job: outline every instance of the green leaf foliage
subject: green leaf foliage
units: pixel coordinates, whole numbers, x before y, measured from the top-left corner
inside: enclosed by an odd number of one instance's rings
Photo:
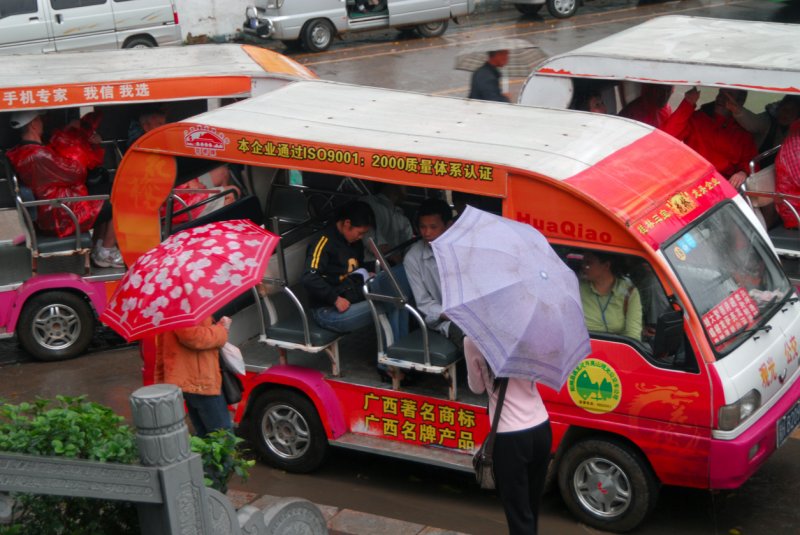
[[[237,447],[244,440],[234,435],[231,431],[222,429],[209,433],[207,437],[203,438],[196,436],[191,437],[191,450],[201,455],[205,478],[205,484],[223,493],[227,491],[227,485],[234,473],[245,482],[249,475],[249,469],[254,465],[256,461],[244,459],[242,451]]]
[[[59,396],[54,400],[40,399],[33,403],[0,404],[0,451],[34,455],[55,456],[130,464],[139,461],[133,431],[124,423],[124,419],[109,408],[86,400],[85,396],[75,397]],[[98,535],[110,533],[122,535],[139,533],[136,507],[126,502],[20,494],[16,494],[15,514],[17,519],[12,526],[0,526],[0,534],[51,535]]]

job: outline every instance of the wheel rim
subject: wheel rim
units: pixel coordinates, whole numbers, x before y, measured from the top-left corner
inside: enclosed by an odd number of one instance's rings
[[[604,458],[591,458],[582,462],[575,471],[573,478],[573,485],[575,493],[583,506],[596,516],[606,518],[619,517],[631,506],[632,494],[631,486],[628,476],[618,465]]]
[[[81,323],[77,312],[72,308],[63,304],[52,304],[41,309],[35,316],[31,327],[34,340],[41,346],[49,350],[63,350],[75,344],[81,335]]]
[[[567,14],[571,13],[574,9],[576,4],[576,0],[554,0],[553,5],[554,10],[561,14]]]
[[[328,28],[323,24],[317,24],[312,30],[311,35],[311,39],[315,46],[321,48],[327,47],[329,43],[331,38],[331,34]]]
[[[291,460],[301,458],[309,449],[311,442],[311,435],[309,426],[305,419],[294,407],[284,404],[277,404],[270,407],[263,416],[261,424],[262,436],[269,450],[281,458]]]
[[[440,31],[444,23],[440,21],[438,22],[432,22],[421,25],[429,32],[434,33]]]

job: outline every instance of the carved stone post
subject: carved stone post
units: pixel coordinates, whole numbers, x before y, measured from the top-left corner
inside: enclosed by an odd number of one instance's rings
[[[159,384],[141,388],[135,391],[130,398],[141,464],[158,468],[161,476],[164,505],[139,505],[139,516],[142,534],[154,535],[183,534],[209,534],[213,532],[207,506],[207,495],[200,456],[191,452],[181,391],[174,385]]]

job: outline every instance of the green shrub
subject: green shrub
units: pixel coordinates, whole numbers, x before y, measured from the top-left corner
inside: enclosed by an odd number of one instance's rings
[[[16,405],[2,404],[0,408],[0,451],[35,455],[64,457],[130,464],[136,462],[138,458],[133,431],[108,407],[86,401],[85,396],[77,397],[57,396],[56,401],[44,400]],[[123,535],[138,533],[138,520],[135,507],[129,503],[116,501],[17,494],[15,507],[16,523],[12,526],[0,526],[0,533],[35,535],[88,535],[112,533]]]
[[[237,447],[243,440],[227,430],[218,430],[208,434],[205,438],[195,436],[191,437],[191,447],[192,451],[201,455],[205,477],[205,484],[223,493],[227,492],[227,484],[235,473],[245,482],[249,475],[249,469],[254,465],[255,461],[243,459],[241,451]]]

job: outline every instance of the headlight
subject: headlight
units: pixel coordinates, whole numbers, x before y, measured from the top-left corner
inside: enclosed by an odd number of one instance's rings
[[[761,399],[760,393],[754,389],[734,403],[721,407],[719,411],[719,416],[718,429],[725,431],[733,430],[754,413],[760,407]]]
[[[247,6],[245,13],[246,19],[253,19],[257,18],[257,11],[256,7],[251,5],[252,6]]]

